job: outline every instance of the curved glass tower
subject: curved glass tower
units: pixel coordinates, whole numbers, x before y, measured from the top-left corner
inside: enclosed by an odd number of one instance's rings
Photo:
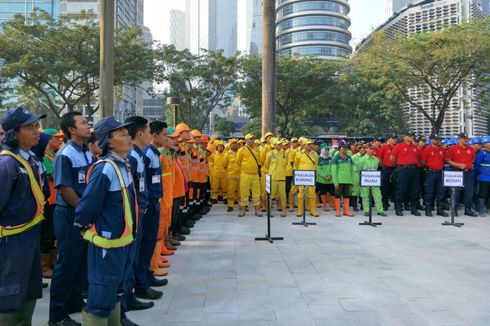
[[[350,22],[348,15],[350,11],[348,0],[277,0],[276,19],[276,33],[278,53],[288,55],[313,56],[326,59],[340,59],[348,56],[352,53],[352,49],[349,44],[351,39],[351,33],[349,32]]]

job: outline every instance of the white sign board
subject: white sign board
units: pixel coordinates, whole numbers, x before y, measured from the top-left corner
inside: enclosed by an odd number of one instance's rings
[[[294,173],[294,185],[297,186],[315,186],[316,184],[316,171],[300,170],[295,170]]]
[[[461,171],[444,171],[444,187],[463,187],[464,185],[463,176],[463,172]]]
[[[360,180],[360,185],[363,187],[380,187],[381,185],[381,171],[374,171],[364,170],[360,172],[361,177]]]
[[[264,175],[266,176],[266,183],[265,181],[266,192],[267,194],[271,194],[271,175],[269,174]]]

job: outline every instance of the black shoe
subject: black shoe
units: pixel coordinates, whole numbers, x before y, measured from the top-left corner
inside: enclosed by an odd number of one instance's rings
[[[185,241],[186,239],[186,237],[182,235],[175,233],[173,233],[171,237],[178,241],[180,241],[178,242]],[[173,242],[172,245],[175,245]],[[181,244],[176,244],[179,245]]]
[[[212,199],[211,204],[213,204],[213,205],[218,203],[218,201],[217,200],[213,200]]]
[[[126,318],[121,320],[121,325],[124,326],[140,326],[140,325],[135,323],[130,320],[128,319],[130,318]]]
[[[135,299],[133,302],[129,303],[127,307],[127,311],[133,311],[144,310],[152,308],[154,306],[154,302],[150,301],[151,302],[145,302]]]
[[[415,216],[421,216],[421,214],[418,210],[414,209],[415,210],[411,210],[411,214]]]
[[[417,204],[417,210],[422,210],[422,211],[426,209],[426,206],[419,204]]]
[[[477,217],[478,214],[470,209],[465,209],[464,215],[466,216]]]
[[[411,211],[411,209],[410,204],[405,204],[404,206],[404,210],[407,211]]]
[[[136,289],[135,291],[135,295],[137,298],[149,300],[156,300],[162,297],[164,292],[158,291],[148,287],[146,290],[140,290]]]
[[[196,223],[193,223],[189,221],[187,222],[186,222],[185,226],[188,228],[193,228],[195,224]]]
[[[403,212],[400,210],[398,210],[395,212],[396,216],[403,216]]]
[[[191,233],[189,229],[190,228],[184,227],[186,226],[182,226],[177,230],[175,232],[176,234],[183,235],[189,235]]]
[[[228,207],[227,210],[227,212],[232,212],[233,211],[233,207]]]
[[[353,209],[354,212],[358,212],[359,210],[358,206],[354,206]]]
[[[448,204],[443,204],[441,208],[443,208],[441,209],[446,211],[451,209],[450,208]]]
[[[44,283],[43,281],[42,286],[43,289],[48,288],[49,284],[48,283]]]
[[[48,326],[82,326],[82,324],[78,322],[77,322],[69,317],[68,317],[63,320],[56,322],[49,321],[48,324]]]
[[[439,210],[438,208],[437,213],[438,216],[447,217],[449,216],[444,210],[440,209]]]
[[[80,305],[69,305],[67,309],[68,314],[70,314],[82,312],[83,308],[87,307],[86,306],[85,302],[83,300],[78,304]]]
[[[168,284],[168,280],[166,279],[159,279],[152,275],[152,276],[149,277],[149,282],[150,286],[157,287],[162,287]]]
[[[431,209],[429,208],[425,210],[425,216],[427,217],[431,217],[433,216],[432,213]]]
[[[389,209],[389,206],[383,206],[383,210],[386,211]]]
[[[369,217],[369,213],[364,213],[365,218],[366,217]]]

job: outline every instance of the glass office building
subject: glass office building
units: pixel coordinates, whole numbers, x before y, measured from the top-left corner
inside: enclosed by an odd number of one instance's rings
[[[45,11],[55,18],[58,18],[60,14],[60,0],[2,0],[0,3],[0,25],[3,25],[4,22],[13,18],[17,14],[23,15],[27,17],[33,12],[38,9]]]
[[[309,1],[287,0],[278,0],[276,11],[276,32],[278,51],[281,54],[307,56],[314,56],[329,59],[338,59],[347,57],[352,53],[352,49],[350,45],[351,35],[349,28],[351,23],[348,15],[350,11],[350,7],[347,0],[335,0],[323,1],[313,0]]]

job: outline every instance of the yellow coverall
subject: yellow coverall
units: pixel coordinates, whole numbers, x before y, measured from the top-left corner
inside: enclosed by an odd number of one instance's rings
[[[227,159],[227,155],[225,152],[219,153],[217,150],[213,155],[213,174],[214,172],[213,178],[212,199],[217,201],[218,197],[223,197],[225,193],[226,189],[226,184],[227,172],[226,165]]]
[[[267,153],[265,164],[269,174],[271,175],[271,198],[275,198],[275,199],[280,201],[281,207],[281,215],[285,217],[286,211],[286,167],[287,163],[285,151],[275,149]]]
[[[295,157],[294,170],[304,170],[315,171],[318,164],[318,154],[313,151],[307,152],[302,151],[297,153]],[[309,202],[310,211],[310,215],[317,217],[319,216],[316,210],[316,197],[315,186],[307,186],[306,189],[306,198]],[[298,210],[297,217],[303,216],[304,202],[304,187],[299,185],[298,190]]]
[[[253,206],[260,206],[260,175],[261,171],[257,162],[260,162],[260,149],[256,147],[252,148],[246,145],[239,149],[236,158],[236,165],[240,172],[240,206],[243,207],[247,206],[250,193],[252,193],[252,200]]]
[[[240,170],[236,164],[236,160],[238,153],[231,150],[227,152],[227,200],[228,207],[233,208],[234,204],[234,201],[239,199],[239,192],[240,174]]]

